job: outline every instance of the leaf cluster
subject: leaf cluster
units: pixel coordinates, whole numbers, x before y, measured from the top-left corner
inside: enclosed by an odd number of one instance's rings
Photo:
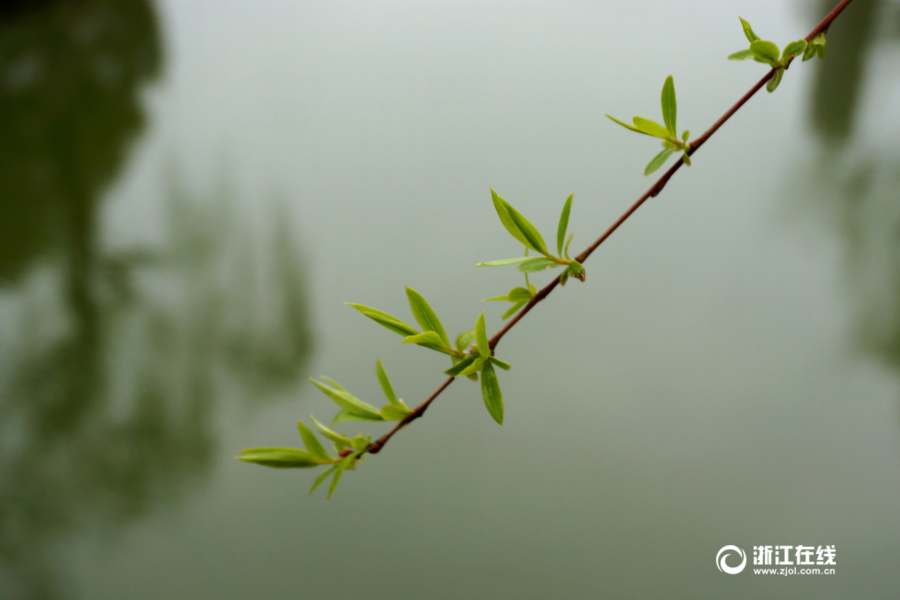
[[[465,376],[475,381],[479,380],[478,373],[482,374],[482,394],[486,407],[493,418],[502,425],[503,409],[502,395],[493,366],[508,370],[511,365],[494,357],[487,336],[483,311],[479,316],[473,329],[460,333],[452,346],[440,319],[423,296],[407,286],[407,294],[413,316],[424,331],[420,332],[397,318],[382,311],[363,305],[348,303],[364,315],[390,330],[404,336],[402,343],[411,343],[450,355],[453,364],[445,373],[454,377]],[[383,420],[384,408],[379,415],[366,417],[367,420]],[[395,411],[396,407],[388,410]]]
[[[560,284],[564,285],[570,276],[584,282],[586,275],[584,267],[576,260],[569,256],[569,247],[575,234],[566,237],[574,194],[570,195],[565,202],[558,222],[556,242],[557,256],[550,253],[539,230],[508,202],[491,189],[492,201],[496,212],[502,224],[512,237],[524,245],[523,256],[480,263],[475,267],[489,267],[519,264],[518,270],[525,274],[526,287],[517,287],[510,290],[506,295],[485,299],[489,301],[508,301],[514,304],[503,316],[504,320],[527,304],[535,297],[537,290],[528,280],[529,274],[549,269],[565,267],[563,273],[559,275]],[[530,249],[541,255],[536,257],[528,255]]]
[[[371,437],[359,434],[352,439],[337,433],[311,416],[311,418],[319,433],[333,442],[336,456],[330,456],[308,426],[298,420],[298,428],[306,450],[291,448],[257,448],[244,450],[236,459],[276,468],[308,468],[325,465],[331,465],[318,476],[310,490],[310,494],[331,474],[332,480],[328,497],[334,492],[344,470],[349,469],[353,470],[371,443]],[[332,425],[342,421],[401,421],[411,414],[411,410],[396,394],[380,359],[376,363],[376,375],[383,392],[388,401],[380,410],[354,396],[334,380],[323,376],[327,384],[310,378],[311,382],[333,401],[340,409],[332,421]]]
[[[626,128],[641,134],[662,139],[663,150],[652,159],[645,168],[644,175],[649,175],[659,169],[674,152],[681,152],[685,164],[691,166],[690,154],[691,146],[688,142],[690,131],[686,129],[679,140],[677,132],[677,101],[673,77],[671,75],[666,78],[661,94],[661,104],[664,126],[652,120],[637,116],[633,117],[633,125],[629,125],[607,114],[606,115],[609,119]]]
[[[794,58],[801,55],[805,61],[817,56],[821,59],[825,58],[826,47],[825,32],[820,32],[809,43],[805,39],[788,43],[782,53],[776,44],[770,41],[762,40],[755,34],[749,22],[739,17],[745,36],[750,43],[749,48],[734,53],[728,56],[728,60],[745,60],[752,58],[757,62],[767,64],[776,71],[767,84],[766,89],[770,93],[775,91],[783,78],[784,72]]]
[[[353,470],[362,459],[365,449],[370,442],[370,438],[360,435],[351,439],[335,432],[317,421],[315,417],[311,417],[321,435],[333,441],[336,456],[331,456],[312,431],[302,421],[298,421],[298,429],[307,450],[292,448],[256,448],[243,450],[240,456],[236,457],[240,460],[275,468],[309,468],[328,465],[326,469],[317,476],[309,492],[311,495],[330,475],[332,479],[327,497],[332,495],[337,487],[343,473],[347,469]]]

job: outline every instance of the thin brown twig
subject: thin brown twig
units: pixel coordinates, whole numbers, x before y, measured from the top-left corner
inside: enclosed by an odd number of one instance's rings
[[[663,175],[595,241],[575,258],[581,264],[626,220],[647,200],[658,195],[672,176],[683,166],[684,162],[682,157]],[[376,454],[404,426],[421,417],[429,406],[456,378],[450,376],[422,403],[392,429],[377,440],[371,443],[364,449],[362,453]],[[775,75],[774,67],[762,78],[705,132],[690,143],[691,148],[687,154],[692,155],[735,113]],[[559,278],[554,278],[549,284],[540,290],[530,302],[526,305],[488,341],[492,352],[503,336],[539,303],[545,299],[559,284]],[[843,0],[804,38],[808,42],[821,32],[826,31],[837,16],[853,1]]]

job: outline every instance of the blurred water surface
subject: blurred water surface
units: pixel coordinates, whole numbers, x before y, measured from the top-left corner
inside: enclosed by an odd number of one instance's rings
[[[776,93],[753,99],[681,173],[587,263],[588,279],[559,290],[509,335],[497,351],[514,369],[501,375],[508,413],[501,429],[486,415],[476,385],[459,381],[420,420],[344,480],[335,498],[306,497],[312,474],[266,470],[231,459],[240,447],[299,444],[294,421],[333,412],[303,377],[323,373],[376,404],[375,357],[382,357],[401,396],[416,404],[440,382],[444,359],[404,345],[341,303],[354,300],[405,316],[404,284],[424,292],[452,331],[468,329],[482,308],[497,329],[502,309],[477,302],[519,284],[513,270],[475,270],[472,264],[518,252],[489,206],[490,185],[550,233],[565,197],[576,191],[571,226],[577,248],[594,238],[649,185],[640,175],[655,146],[610,124],[602,114],[656,116],[659,87],[668,73],[676,78],[682,127],[702,131],[763,73],[762,66],[723,60],[745,44],[735,15],[749,19],[762,37],[782,42],[802,36],[830,7],[827,2],[642,2],[613,6],[576,2],[241,2],[117,0],[19,1],[0,10],[0,597],[16,599],[118,598],[581,598],[895,598],[900,579],[893,558],[900,549],[900,372],[900,147],[900,7],[886,0],[856,0],[829,33],[828,60],[793,67]],[[721,574],[714,565],[716,551],[724,545],[836,545],[837,575],[781,577]]]

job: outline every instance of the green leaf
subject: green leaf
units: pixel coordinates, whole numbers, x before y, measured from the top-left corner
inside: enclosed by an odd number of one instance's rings
[[[461,333],[457,338],[455,343],[457,350],[461,352],[465,351],[474,340],[475,338],[475,330],[470,330]]]
[[[332,425],[339,422],[348,421],[384,421],[380,413],[375,416],[369,415],[361,415],[350,412],[346,410],[340,410],[335,416],[332,421]]]
[[[691,161],[690,156],[686,150],[683,153],[682,159],[685,165],[687,166],[691,166]]]
[[[817,46],[812,43],[807,45],[802,58],[804,62],[813,58],[816,54]]]
[[[446,347],[450,347],[450,342],[439,318],[422,295],[415,290],[407,286],[406,291],[412,312],[416,320],[425,331],[433,331],[438,334]]]
[[[397,406],[400,405],[387,374],[383,367],[381,360],[377,358],[376,365],[376,374],[383,392],[390,404]]]
[[[689,130],[685,130],[682,135],[682,141],[686,144],[690,136],[690,132]]]
[[[530,301],[534,295],[531,289],[521,287],[518,287],[511,289],[507,296],[508,301],[516,303],[524,301]]]
[[[327,497],[330,498],[336,489],[342,474],[349,465],[360,453],[353,453],[344,458],[337,466],[334,473]]]
[[[549,258],[535,258],[521,264],[518,269],[519,270],[524,273],[529,273],[541,271],[549,267],[551,268],[559,266],[558,262]]]
[[[648,135],[664,139],[670,138],[670,134],[668,130],[657,122],[637,116],[633,118],[636,127]]]
[[[570,235],[566,242],[564,249],[564,254],[566,259],[569,259],[569,247],[574,237],[574,234],[570,234]]]
[[[356,450],[361,452],[365,450],[369,443],[369,439],[366,438],[359,434],[351,440],[351,446]]]
[[[673,138],[677,138],[677,103],[673,77],[670,74],[667,78],[662,89],[661,100],[662,112],[666,128]]]
[[[317,488],[338,466],[335,464],[325,470],[317,477],[312,486],[309,492],[309,495],[312,495]]]
[[[773,77],[769,81],[766,86],[767,91],[771,93],[775,91],[780,83],[784,73],[784,68],[780,68],[775,71]]]
[[[526,246],[544,255],[548,254],[544,240],[538,230],[510,204],[491,189],[493,203],[502,223],[511,235]]]
[[[412,412],[407,408],[390,404],[388,404],[382,407],[381,416],[386,421],[401,421],[408,416]]]
[[[346,392],[346,389],[342,387],[339,383],[334,380],[330,378],[325,376],[321,376],[321,378],[329,382],[333,386],[339,390],[342,391]]]
[[[502,369],[507,370],[511,370],[511,365],[497,358],[492,356],[489,360],[494,365]]]
[[[463,376],[470,377],[483,369],[485,364],[489,359],[476,355],[474,360],[471,364],[461,371],[459,372],[457,376]]]
[[[823,41],[823,43],[816,46],[817,52],[818,57],[821,59],[825,59],[826,53],[826,47],[824,43]]]
[[[509,301],[508,296],[509,295],[502,295],[504,296],[500,296],[483,299],[482,301]]]
[[[311,418],[317,428],[324,436],[333,441],[337,446],[339,450],[350,446],[350,439],[342,435],[335,432],[318,421],[315,417],[311,416]]]
[[[490,357],[491,352],[485,326],[484,311],[482,311],[479,316],[476,322],[475,332],[476,334],[476,342],[478,349],[479,355],[486,358]]]
[[[471,355],[458,362],[452,367],[443,372],[449,376],[457,377],[477,360],[480,356],[476,355]]]
[[[763,61],[773,65],[777,64],[779,59],[779,49],[777,45],[768,41],[758,40],[751,43],[750,50],[753,55]]]
[[[317,466],[324,463],[315,458],[308,452],[304,450],[289,448],[255,448],[243,450],[241,456],[235,457],[240,460],[274,468],[308,468]]]
[[[574,195],[573,192],[567,199],[562,210],[558,224],[557,239],[557,246],[558,254],[562,256],[562,251],[568,225],[571,207]]]
[[[344,410],[352,414],[362,417],[375,417],[375,420],[380,420],[379,411],[374,407],[364,402],[345,391],[331,388],[309,377],[310,381]]]
[[[399,319],[385,312],[363,305],[352,303],[344,303],[354,308],[364,315],[375,321],[381,325],[403,336],[415,335],[419,332]]]
[[[298,421],[298,429],[305,446],[312,456],[317,459],[327,462],[331,462],[333,460],[314,434],[302,421]]]
[[[752,52],[748,49],[736,52],[728,56],[728,60],[746,60],[752,56]]]
[[[411,343],[415,344],[451,355],[454,355],[453,351],[448,347],[444,346],[444,341],[435,331],[426,331],[413,336],[406,337],[401,342],[405,344]]]
[[[532,257],[524,256],[523,257],[504,259],[499,260],[479,263],[474,266],[478,267],[503,266],[519,263],[528,260]]]
[[[753,31],[752,28],[748,22],[742,18],[739,17],[740,21],[741,21],[744,33],[749,42],[752,43],[760,39]]]
[[[651,135],[631,125],[625,123],[616,119],[608,114],[604,113],[607,117],[616,123],[628,129],[642,134]]]
[[[509,308],[502,316],[504,320],[508,318],[517,312],[528,303],[526,301],[522,301],[517,303]]]
[[[782,62],[786,61],[792,57],[800,55],[804,53],[807,47],[807,43],[806,40],[800,40],[789,43],[785,48],[782,55]]]
[[[666,148],[654,157],[646,167],[644,174],[646,176],[652,173],[661,167],[665,163],[675,150],[672,148]]]
[[[502,395],[497,377],[492,364],[489,362],[484,365],[481,377],[482,394],[485,405],[488,411],[497,423],[502,425],[504,409]]]

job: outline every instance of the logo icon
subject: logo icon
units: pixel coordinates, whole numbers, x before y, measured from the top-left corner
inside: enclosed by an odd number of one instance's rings
[[[722,572],[729,574],[737,574],[743,571],[746,565],[747,560],[746,555],[742,549],[734,545],[726,545],[719,550],[716,557],[716,562],[718,569]],[[734,552],[741,560],[740,564],[733,566],[728,566],[727,559],[733,555]]]

